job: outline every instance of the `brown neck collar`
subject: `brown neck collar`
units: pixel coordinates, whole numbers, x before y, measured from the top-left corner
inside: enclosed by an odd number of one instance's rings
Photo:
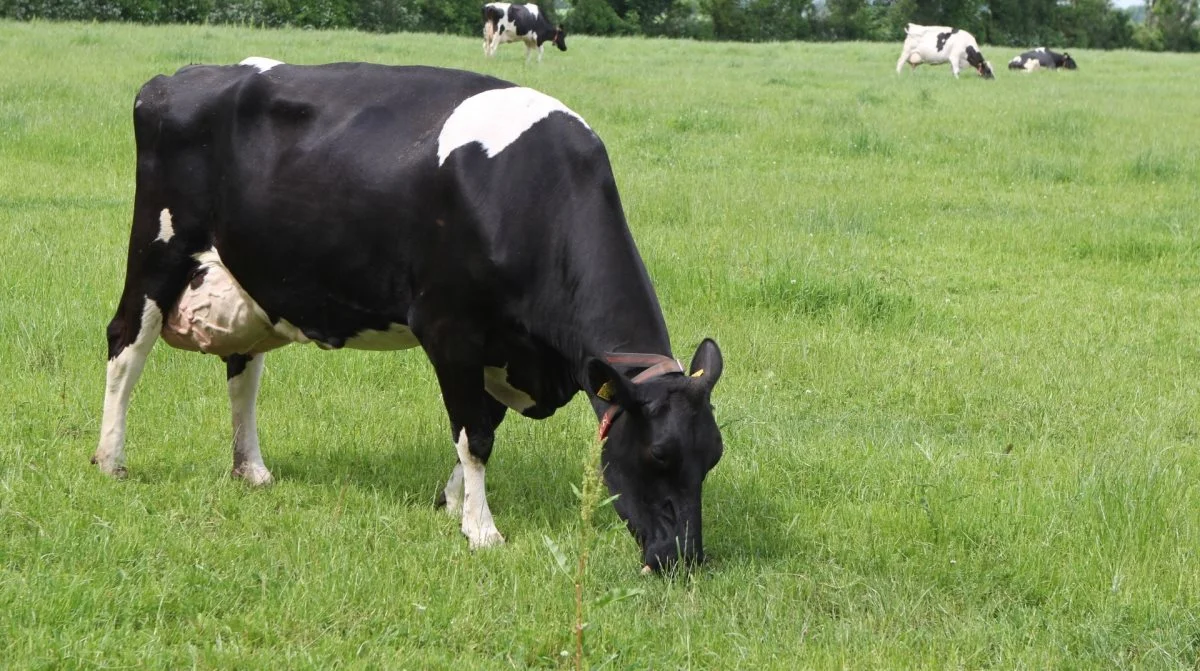
[[[603,358],[609,363],[615,366],[638,367],[644,367],[643,371],[634,376],[631,380],[634,384],[639,384],[653,378],[674,373],[683,374],[685,371],[681,363],[673,358],[657,354],[627,353],[609,353]],[[602,416],[598,431],[598,440],[606,439],[613,422],[623,409],[618,405],[612,403]]]

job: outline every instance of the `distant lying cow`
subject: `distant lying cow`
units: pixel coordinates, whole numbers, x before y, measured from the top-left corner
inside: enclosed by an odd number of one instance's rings
[[[933,65],[950,63],[953,74],[957,78],[961,69],[967,66],[974,68],[984,79],[993,79],[994,75],[990,65],[984,58],[979,50],[976,40],[970,33],[954,28],[939,26],[925,26],[909,23],[906,27],[906,37],[901,55],[896,66],[897,73],[901,72],[906,62],[915,70],[916,66],[923,63]]]
[[[483,20],[484,50],[485,56],[492,57],[500,44],[520,40],[526,44],[526,63],[536,46],[539,63],[542,59],[544,42],[551,41],[561,51],[567,51],[565,41],[566,33],[561,27],[551,24],[541,13],[536,4],[515,4],[497,2],[486,4],[483,9]]]
[[[1044,47],[1040,47],[1020,54],[1009,61],[1008,68],[1012,70],[1020,70],[1031,71],[1043,68],[1048,69],[1064,68],[1070,70],[1077,70],[1077,64],[1067,52],[1059,54]]]

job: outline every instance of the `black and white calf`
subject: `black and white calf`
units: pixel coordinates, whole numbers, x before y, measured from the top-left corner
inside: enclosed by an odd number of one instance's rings
[[[896,66],[897,73],[901,72],[906,62],[915,70],[918,64],[936,64],[950,63],[953,74],[957,78],[961,69],[968,67],[974,68],[985,79],[995,78],[990,64],[983,58],[975,39],[970,33],[954,28],[939,26],[926,26],[910,23],[906,27],[906,37],[901,54]]]
[[[486,498],[483,477],[497,427],[509,408],[532,418],[548,417],[583,389],[602,423],[604,477],[650,568],[703,558],[700,486],[724,450],[709,398],[724,366],[714,341],[703,340],[686,369],[675,360],[659,303],[626,222],[604,145],[581,117],[548,95],[482,75],[443,69],[347,63],[309,67],[251,58],[237,66],[189,66],[143,85],[133,106],[138,169],[125,286],[107,333],[109,358],[101,435],[93,460],[105,474],[123,475],[126,417],[130,394],[159,335],[172,346],[218,355],[225,360],[233,425],[233,474],[257,485],[272,481],[257,440],[255,401],[266,351],[294,342],[312,342],[323,348],[424,349],[439,381],[458,461],[441,496],[473,548],[501,543]]]
[[[1049,69],[1064,68],[1070,70],[1077,70],[1077,65],[1073,58],[1066,52],[1059,54],[1044,47],[1040,47],[1015,56],[1008,64],[1008,69],[1031,71],[1044,68]]]
[[[565,40],[566,34],[562,27],[553,25],[544,17],[536,4],[516,4],[497,2],[483,5],[483,31],[485,56],[494,56],[499,45],[508,42],[523,41],[526,46],[526,63],[536,47],[540,63],[543,53],[543,44],[549,40],[561,51],[567,51]]]

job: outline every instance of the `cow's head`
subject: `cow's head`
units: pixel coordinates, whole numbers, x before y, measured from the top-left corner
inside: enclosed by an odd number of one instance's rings
[[[1058,67],[1063,67],[1070,70],[1077,70],[1077,64],[1072,57],[1068,53],[1064,52],[1062,55],[1062,64]]]
[[[559,50],[565,52],[567,48],[565,41],[566,33],[562,26],[556,26],[555,31],[551,39],[552,41]]]
[[[986,79],[994,79],[994,74],[989,63],[984,58],[978,50],[971,46],[967,46],[966,51],[968,63],[977,70],[980,76]]]
[[[602,433],[608,432],[602,451],[603,476],[611,492],[618,495],[613,505],[641,547],[645,566],[656,571],[673,566],[680,558],[694,564],[704,560],[701,521],[701,486],[706,475],[720,459],[724,448],[710,402],[711,393],[722,372],[723,360],[715,341],[705,339],[698,348],[685,375],[674,362],[667,362],[669,372],[653,375],[642,381],[630,380],[603,358],[589,361],[588,372],[593,391],[613,405],[602,423]]]

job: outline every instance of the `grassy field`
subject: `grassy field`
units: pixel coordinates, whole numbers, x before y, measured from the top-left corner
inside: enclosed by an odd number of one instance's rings
[[[132,401],[127,481],[106,480],[87,463],[98,437],[107,324],[121,289],[133,190],[132,98],[143,81],[191,62],[233,62],[254,54],[299,63],[352,60],[453,66],[495,74],[549,92],[583,115],[607,142],[632,228],[658,288],[678,354],[710,335],[723,346],[727,368],[714,396],[727,450],[705,486],[706,547],[713,560],[694,574],[643,579],[635,545],[609,508],[599,513],[587,585],[587,662],[595,668],[1197,668],[1200,661],[1200,106],[1200,57],[1072,50],[1079,72],[1020,75],[1001,68],[1019,50],[985,47],[999,78],[954,80],[946,67],[895,76],[899,44],[722,44],[574,37],[537,67],[523,67],[518,45],[485,62],[479,38],[192,27],[0,23],[0,630],[0,667],[440,668],[558,667],[573,664],[574,588],[544,538],[574,561],[580,522],[572,484],[580,482],[595,423],[581,399],[543,423],[509,417],[488,470],[489,498],[507,546],[471,554],[454,521],[431,505],[455,458],[432,372],[421,354],[329,353],[297,346],[269,356],[259,411],[265,458],[279,483],[258,491],[231,480],[225,372],[217,359],[157,347]]]

